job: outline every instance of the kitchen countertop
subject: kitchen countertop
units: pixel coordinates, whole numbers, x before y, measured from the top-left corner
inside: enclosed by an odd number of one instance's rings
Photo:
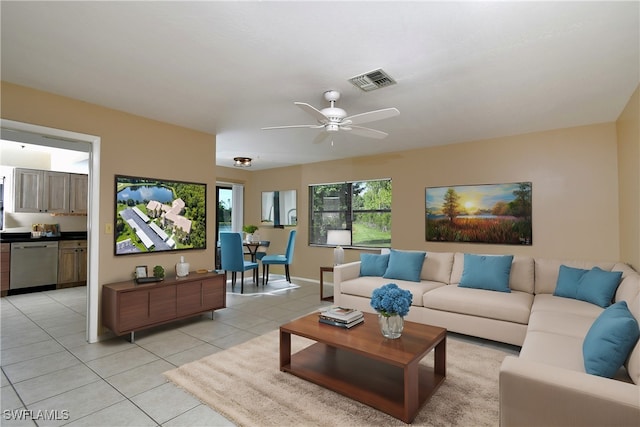
[[[6,232],[0,233],[0,243],[28,242],[33,241],[50,241],[73,240],[87,240],[87,232],[75,231],[73,232],[61,232],[60,236],[48,237],[32,238],[30,232]]]

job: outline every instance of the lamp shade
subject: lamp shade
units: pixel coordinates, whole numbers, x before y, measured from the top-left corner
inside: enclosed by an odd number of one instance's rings
[[[327,245],[346,246],[351,246],[351,230],[327,230]]]
[[[334,265],[341,265],[344,261],[344,250],[342,247],[343,245],[350,246],[351,244],[351,230],[327,230],[327,245],[336,245],[334,252]]]

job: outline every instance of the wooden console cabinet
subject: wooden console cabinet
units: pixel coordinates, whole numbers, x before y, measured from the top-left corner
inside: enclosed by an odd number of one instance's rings
[[[103,324],[117,335],[131,334],[132,341],[134,331],[193,316],[209,311],[226,307],[226,289],[225,276],[221,274],[211,273],[200,274],[192,272],[185,278],[167,277],[161,282],[146,284],[136,284],[133,280],[117,283],[107,284],[102,287],[102,316]]]

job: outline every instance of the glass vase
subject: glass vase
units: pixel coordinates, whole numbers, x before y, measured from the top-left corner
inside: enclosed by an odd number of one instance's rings
[[[397,314],[393,314],[389,316],[384,316],[380,313],[378,317],[381,332],[384,337],[391,339],[396,339],[400,337],[402,333],[404,325],[403,317]]]

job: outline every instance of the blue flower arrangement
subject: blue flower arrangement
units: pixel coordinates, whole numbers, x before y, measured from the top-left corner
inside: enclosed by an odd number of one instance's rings
[[[410,291],[401,289],[394,283],[389,283],[373,291],[370,304],[378,312],[383,316],[388,317],[395,314],[403,317],[408,314],[412,301],[412,295]]]

